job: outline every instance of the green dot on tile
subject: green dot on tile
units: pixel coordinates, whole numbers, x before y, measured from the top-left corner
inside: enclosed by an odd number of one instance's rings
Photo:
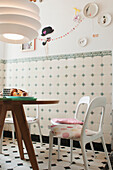
[[[102,67],[105,65],[102,63],[99,65]]]
[[[94,77],[94,73],[92,73],[91,76]]]
[[[66,69],[69,67],[66,65],[65,68]]]
[[[67,113],[67,110],[64,110],[64,113]]]
[[[85,92],[82,92],[83,97],[85,94]]]
[[[84,68],[85,66],[83,63],[82,67]]]
[[[101,76],[104,76],[104,73],[101,73]]]
[[[57,75],[57,78],[61,77],[59,76],[61,75]]]
[[[82,115],[83,114],[86,112],[82,111]]]
[[[85,86],[85,83],[82,83],[82,86]]]
[[[92,122],[91,120],[91,124],[94,124],[93,120]]]
[[[92,110],[91,114],[93,115],[94,113]]]
[[[73,77],[76,77],[76,74],[74,74]]]
[[[94,64],[92,64],[91,67],[94,67]]]
[[[82,74],[82,77],[85,77],[85,74]]]
[[[102,86],[105,84],[103,83],[99,84]]]
[[[92,81],[91,86],[94,86],[94,83]]]
[[[76,68],[76,65],[74,65],[73,68]]]

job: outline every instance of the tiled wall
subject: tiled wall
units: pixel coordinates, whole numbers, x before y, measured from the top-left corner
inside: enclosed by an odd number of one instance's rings
[[[111,128],[112,124],[111,123],[112,119],[111,112],[111,107],[112,75],[112,56],[111,51],[104,51],[102,52],[84,53],[54,56],[44,57],[27,58],[11,60],[4,61],[4,68],[2,71],[3,74],[5,71],[5,76],[1,74],[1,77],[4,81],[3,86],[10,87],[19,87],[27,90],[33,95],[37,96],[38,99],[58,99],[60,100],[59,104],[53,105],[46,105],[40,106],[40,116],[42,133],[47,136],[49,131],[48,126],[50,123],[51,118],[58,117],[73,117],[75,112],[76,105],[81,96],[86,95],[90,95],[91,99],[97,96],[106,96],[107,99],[106,112],[104,123],[104,129],[105,139],[107,143],[111,143]],[[98,123],[98,119],[96,113],[91,115],[89,125],[93,128],[97,128]],[[36,109],[33,107],[27,106],[26,110],[29,116],[35,115]],[[32,128],[32,134],[38,134],[38,130],[35,124]],[[80,118],[83,119],[84,112],[81,108]],[[5,129],[11,129],[8,125]]]

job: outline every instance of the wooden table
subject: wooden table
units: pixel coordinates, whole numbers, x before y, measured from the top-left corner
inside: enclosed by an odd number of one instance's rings
[[[24,142],[28,153],[29,157],[33,170],[39,170],[38,164],[36,159],[34,149],[32,143],[31,137],[28,126],[26,119],[25,113],[24,110],[23,105],[27,104],[28,105],[37,104],[35,105],[50,104],[56,104],[60,101],[56,100],[40,100],[36,101],[20,100],[0,100],[0,138],[2,133],[2,132],[7,111],[12,111],[12,114],[14,122],[15,129],[18,145],[21,159],[24,159],[23,147],[22,140],[22,138]]]

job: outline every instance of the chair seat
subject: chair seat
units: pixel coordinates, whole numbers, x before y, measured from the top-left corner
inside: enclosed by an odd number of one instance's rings
[[[66,126],[62,125],[57,125],[59,126],[55,125],[52,125],[51,127],[52,133],[55,134],[53,135],[61,138],[65,138],[69,139],[67,138],[71,139],[80,138],[81,135],[82,125],[79,125],[77,124],[72,126],[66,125],[68,126],[64,125]],[[96,132],[88,129],[86,129],[86,134],[87,136],[91,136],[95,134],[96,134]]]
[[[13,118],[5,118],[5,123],[8,124],[6,123],[10,124],[13,124]]]
[[[28,123],[33,123],[38,121],[38,118],[30,117],[26,117]]]
[[[37,122],[37,119],[33,117],[26,117],[28,123],[32,123]],[[14,122],[13,123],[13,118],[5,118],[5,123],[8,124],[6,123],[10,124],[13,124]]]
[[[52,124],[81,124],[82,126],[83,122],[73,118],[54,118],[51,120]]]

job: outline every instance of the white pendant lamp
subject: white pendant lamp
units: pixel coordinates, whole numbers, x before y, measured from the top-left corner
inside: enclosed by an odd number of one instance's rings
[[[32,2],[31,2],[28,0],[0,0],[0,41],[7,42],[7,43],[20,44],[26,43],[34,39],[38,36],[38,30],[40,29],[41,25],[39,21],[39,9],[37,5]]]

